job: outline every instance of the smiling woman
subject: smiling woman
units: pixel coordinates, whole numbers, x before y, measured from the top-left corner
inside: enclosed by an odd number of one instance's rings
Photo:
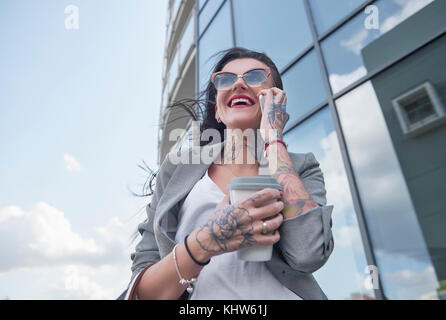
[[[327,298],[311,274],[324,265],[333,250],[334,243],[331,231],[332,206],[326,206],[324,180],[319,164],[312,153],[297,154],[287,151],[283,138],[283,129],[290,116],[286,112],[286,96],[279,73],[275,65],[265,54],[241,48],[233,48],[222,52],[223,56],[217,64],[205,90],[200,96],[206,95],[204,100],[182,100],[170,106],[184,108],[194,115],[193,106],[204,104],[204,120],[200,129],[202,135],[209,129],[219,132],[221,141],[201,141],[201,145],[212,145],[217,152],[212,156],[214,161],[191,166],[184,163],[172,163],[177,152],[170,152],[164,160],[158,173],[151,176],[151,182],[157,174],[156,187],[151,202],[147,207],[147,219],[137,227],[142,237],[132,256],[133,264],[130,284],[120,299],[287,299],[294,300]],[[258,144],[265,152],[268,173],[282,189],[265,188],[230,204],[227,186],[233,177],[259,176],[261,159],[257,156]],[[264,262],[243,261],[238,259],[236,251],[245,247],[270,246],[275,244],[271,260]],[[255,139],[245,139],[245,131],[256,131]],[[192,148],[182,152],[189,156],[198,149]],[[231,131],[238,131],[243,135],[229,135]]]

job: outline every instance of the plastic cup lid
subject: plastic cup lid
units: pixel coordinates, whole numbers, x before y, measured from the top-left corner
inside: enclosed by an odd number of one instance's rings
[[[237,190],[260,190],[266,188],[281,189],[281,186],[278,184],[276,179],[270,176],[249,176],[245,177],[236,177],[232,178],[230,184],[227,185],[227,189],[230,190],[234,189]]]

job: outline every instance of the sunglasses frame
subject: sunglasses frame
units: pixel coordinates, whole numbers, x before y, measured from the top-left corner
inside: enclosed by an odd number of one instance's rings
[[[234,83],[238,80],[238,78],[243,78],[243,79],[248,86],[249,86],[244,78],[245,75],[250,72],[254,70],[264,70],[267,74],[266,80],[271,74],[271,72],[269,68],[268,67],[264,68],[262,67],[258,67],[260,68],[254,68],[245,72],[244,74],[238,74],[238,75],[232,72],[225,71],[221,71],[217,72],[211,74],[211,81],[214,86],[215,89],[218,90],[215,85],[214,80],[216,76],[223,73],[227,73],[235,75],[237,77],[236,81]]]

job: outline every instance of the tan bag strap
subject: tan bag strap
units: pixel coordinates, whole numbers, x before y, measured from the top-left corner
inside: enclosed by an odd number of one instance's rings
[[[148,269],[156,263],[152,263],[145,267],[138,275],[131,289],[128,300],[136,300],[137,296],[137,290],[140,280],[141,282],[142,277],[146,271]]]

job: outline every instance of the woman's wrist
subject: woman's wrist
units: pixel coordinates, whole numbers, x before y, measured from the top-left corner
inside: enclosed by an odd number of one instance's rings
[[[283,139],[283,134],[281,132],[277,132],[274,134],[269,135],[264,139],[265,143],[269,143],[271,141],[278,139]]]
[[[184,243],[186,250],[190,257],[197,265],[204,266],[210,263],[210,259],[209,259],[206,261],[201,261],[197,260],[193,254],[192,253],[188,245],[188,239],[189,235],[187,235],[184,240]]]
[[[287,146],[283,144],[282,139],[276,139],[274,140],[269,140],[273,143],[271,144],[269,141],[268,144],[265,144],[265,148],[266,147],[264,151],[265,153],[265,155],[268,159],[268,157],[271,153],[271,150],[275,155],[274,151],[280,152],[283,150],[287,151]],[[280,142],[276,141],[278,140],[282,140]],[[273,146],[274,145],[276,146]]]
[[[195,229],[187,238],[187,242],[190,253],[195,259],[196,260],[201,262],[204,263],[210,260],[214,255],[212,252],[208,251],[201,247],[198,241],[197,242],[198,229]],[[202,241],[206,239],[200,239]]]

